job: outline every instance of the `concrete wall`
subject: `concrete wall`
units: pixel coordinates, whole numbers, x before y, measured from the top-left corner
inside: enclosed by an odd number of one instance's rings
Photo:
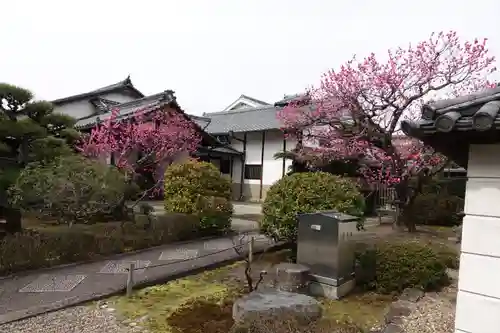
[[[500,332],[500,194],[500,144],[493,145],[471,145],[469,153],[468,174],[465,203],[465,215],[463,223],[461,254],[455,327],[455,333],[495,333]]]
[[[247,141],[246,148],[246,157],[245,164],[262,164],[262,198],[260,196],[261,181],[252,179],[244,179],[243,194],[245,200],[254,201],[263,200],[269,187],[283,176],[283,159],[276,160],[273,155],[283,150],[283,143],[284,137],[282,132],[278,130],[265,131],[265,136],[264,147],[262,144],[263,132],[247,132],[246,137]],[[233,187],[233,193],[239,199],[240,191],[242,164],[239,159],[235,159],[233,163],[232,175]],[[239,151],[243,151],[243,143],[237,140],[231,139],[231,146]],[[286,146],[287,150],[294,149],[296,142],[292,139],[287,139]],[[290,160],[285,160],[285,174],[288,170],[288,168],[291,164]],[[240,139],[244,138],[244,133],[236,133],[235,136]],[[262,163],[262,149],[264,149],[264,158]]]
[[[60,113],[68,115],[77,119],[90,116],[94,114],[96,110],[93,105],[89,102],[89,98],[81,100],[67,103],[55,107],[54,112]],[[109,93],[103,94],[98,97],[111,100],[122,103],[131,101],[137,99],[126,94],[120,93]]]

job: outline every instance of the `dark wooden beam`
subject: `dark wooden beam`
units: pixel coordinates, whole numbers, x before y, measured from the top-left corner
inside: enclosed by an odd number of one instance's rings
[[[240,182],[241,180],[240,187],[240,200],[243,200],[244,182],[245,165],[246,157],[246,148],[247,138],[247,134],[245,131],[244,135],[243,140],[241,140],[243,143],[243,154],[241,157],[241,175]]]
[[[286,136],[284,132],[283,143],[283,149],[284,155],[282,161],[282,177],[286,176],[285,175],[286,161],[285,155],[286,151]]]
[[[263,171],[264,155],[266,132],[264,131],[262,131],[262,135],[261,152],[261,167],[260,184],[259,199],[262,199],[263,193]]]
[[[230,172],[231,184],[233,181],[233,172],[234,160],[234,156],[231,156],[230,159]]]

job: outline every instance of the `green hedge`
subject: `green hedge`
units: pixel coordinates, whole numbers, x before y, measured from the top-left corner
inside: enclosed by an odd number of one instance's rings
[[[385,294],[402,292],[405,288],[418,288],[426,291],[437,290],[448,284],[449,280],[446,272],[447,264],[445,261],[449,257],[443,257],[435,250],[427,245],[411,241],[409,242],[391,242],[378,243],[358,250],[356,254],[357,261],[356,276],[356,281],[359,286]]]
[[[198,220],[190,216],[178,214],[174,215],[171,214],[155,217],[151,225],[147,225],[147,220],[145,216],[138,216],[136,223],[125,223],[123,230],[118,223],[104,223],[92,226],[76,225],[71,228],[63,225],[56,227],[37,228],[12,235],[8,235],[0,240],[0,274],[7,274],[21,271],[95,259],[105,256],[142,249],[197,237]],[[100,228],[97,231],[90,228]]]
[[[261,226],[263,232],[272,238],[295,242],[297,229],[297,214],[326,210],[333,210],[357,216],[363,215],[365,205],[364,198],[356,184],[349,179],[323,172],[305,172],[288,175],[282,178],[272,185],[267,194],[262,209],[264,217]]]
[[[173,212],[177,213],[190,214],[198,217],[200,222],[200,231],[206,235],[211,235],[225,233],[230,229],[233,211],[233,207],[231,203],[231,182],[227,177],[223,176],[217,168],[211,163],[191,159],[181,163],[175,163],[168,167],[165,173],[164,182],[164,206],[166,212]]]
[[[461,217],[459,214],[463,209],[463,199],[457,196],[450,195],[446,192],[442,193],[434,193],[423,193],[418,195],[412,205],[405,210],[404,214],[404,218],[412,219],[416,224],[423,225],[455,226],[461,223]]]

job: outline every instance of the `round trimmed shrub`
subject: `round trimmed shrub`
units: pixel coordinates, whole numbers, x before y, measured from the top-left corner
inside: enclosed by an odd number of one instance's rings
[[[463,209],[464,200],[457,196],[450,195],[446,192],[441,193],[423,193],[418,195],[412,205],[405,210],[404,215],[405,218],[411,219],[418,225],[456,226],[460,224],[462,219],[459,214]]]
[[[449,279],[446,272],[446,267],[445,263],[438,253],[427,245],[416,242],[398,242],[394,243],[386,242],[371,246],[357,252],[356,256],[357,260],[356,279],[357,284],[367,289],[376,291],[384,294],[397,293],[401,292],[406,288],[417,288],[426,291],[438,290],[449,283]]]
[[[324,210],[332,210],[356,216],[362,216],[364,211],[364,198],[356,184],[349,179],[323,172],[305,172],[287,175],[272,185],[267,194],[262,209],[264,217],[261,226],[262,231],[267,235],[275,239],[293,242],[296,240],[297,228],[297,213],[307,213]]]
[[[198,161],[193,159],[190,159],[182,163],[176,163],[169,166],[165,172],[164,183],[164,203],[166,212],[189,214],[196,215],[200,221],[200,231],[204,234],[213,234],[227,231],[230,227],[230,223],[233,210],[231,202],[231,181],[220,173],[216,166],[211,163]]]

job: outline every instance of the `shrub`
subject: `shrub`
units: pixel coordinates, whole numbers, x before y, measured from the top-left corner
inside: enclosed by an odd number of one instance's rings
[[[222,175],[218,169],[212,164],[207,162],[202,162],[191,159],[183,163],[177,164],[173,164],[166,169],[164,180],[164,198],[165,210],[168,212],[190,214],[198,217],[200,222],[199,229],[204,234],[210,234],[219,233],[227,230],[230,226],[230,220],[233,212],[233,208],[231,202],[231,183],[229,179]]]
[[[294,242],[296,238],[297,226],[296,216],[300,213],[305,213],[323,210],[333,210],[357,216],[362,216],[364,209],[364,199],[357,186],[349,179],[323,172],[305,173],[295,173],[284,177],[272,185],[268,192],[262,208],[264,217],[261,226],[263,233],[275,238]]]
[[[29,269],[33,269],[94,259],[104,256],[152,247],[177,241],[185,240],[195,237],[198,223],[196,217],[180,214],[154,216],[151,225],[139,215],[135,223],[126,223],[122,229],[118,223],[106,223],[90,226],[76,225],[71,228],[61,226],[51,229],[35,231],[29,230],[6,236],[0,240],[0,274],[11,273]],[[100,228],[98,230],[84,229],[88,228]]]
[[[411,218],[416,224],[425,225],[454,226],[461,223],[461,218],[458,213],[462,212],[464,200],[457,196],[448,195],[446,191],[442,193],[423,193],[417,196],[412,205],[405,210],[405,218]]]
[[[451,248],[448,244],[443,243],[429,242],[428,246],[430,246],[435,252],[438,257],[444,265],[448,268],[453,269],[458,269],[459,267],[460,257],[459,250]]]
[[[115,168],[77,155],[58,158],[51,163],[41,164],[36,162],[28,165],[21,173],[16,182],[10,189],[10,193],[12,204],[27,211],[36,213],[40,216],[50,216],[63,223],[88,222],[95,216],[99,214],[109,214],[121,201],[127,188],[124,175]]]
[[[446,265],[436,252],[431,248],[423,244],[416,242],[407,242],[409,243],[398,242],[392,243],[387,242],[383,243],[379,243],[374,246],[369,246],[357,252],[357,262],[356,279],[358,284],[368,289],[372,289],[384,294],[401,292],[406,288],[418,288],[425,291],[436,290],[448,283],[448,277],[446,271]]]

